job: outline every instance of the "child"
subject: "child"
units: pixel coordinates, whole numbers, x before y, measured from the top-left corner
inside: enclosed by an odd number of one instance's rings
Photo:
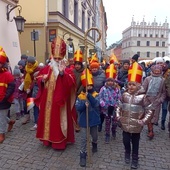
[[[131,168],[133,169],[137,169],[138,167],[138,154],[139,146],[140,134],[145,123],[146,125],[150,120],[152,116],[152,112],[151,107],[149,107],[150,102],[146,98],[145,94],[139,94],[138,91],[139,91],[141,87],[142,73],[142,69],[140,65],[136,62],[130,67],[130,68],[128,72],[128,76],[127,93],[126,91],[122,94],[121,103],[117,108],[116,111],[116,115],[118,120],[120,121],[121,127],[123,131],[123,142],[125,150],[125,161],[128,165],[130,162],[130,157],[131,151],[132,153],[132,159]],[[132,146],[131,145],[132,142]],[[132,147],[132,151],[131,150]]]
[[[15,108],[16,120],[19,120],[24,113],[23,97],[23,93],[20,89],[19,91],[20,84],[21,86],[23,79],[22,81],[21,74],[20,70],[18,66],[15,66],[15,67],[13,71],[14,80],[15,84],[14,98],[13,102],[14,101]]]
[[[87,131],[86,116],[86,109],[88,109],[88,122],[90,130],[90,134],[92,138],[92,151],[93,153],[97,152],[97,139],[98,141],[97,127],[100,123],[99,104],[99,102],[97,98],[98,94],[94,89],[93,84],[93,82],[91,78],[92,76],[88,69],[87,80],[87,95],[85,87],[84,89],[78,96],[76,103],[76,108],[79,114],[79,124],[81,128],[80,132],[81,138],[80,160],[80,165],[81,167],[85,167],[86,165],[86,154],[87,156],[86,150],[87,134],[86,129]],[[83,76],[85,73],[85,71],[84,71],[81,77],[82,83],[84,87],[86,86],[86,82],[84,82]]]
[[[148,135],[149,139],[153,139],[154,135],[153,126],[153,124],[157,125],[158,123],[161,107],[161,105],[164,101],[166,97],[165,80],[162,76],[162,66],[157,64],[151,67],[151,75],[145,78],[145,79],[142,85],[147,96],[147,97],[152,104],[153,102],[153,108],[154,112],[153,117],[149,123],[148,124]]]
[[[115,108],[117,105],[117,103],[120,98],[120,91],[118,87],[117,88],[117,84],[113,78],[107,78],[106,81],[105,85],[102,87],[99,93],[100,104],[102,111],[102,112],[105,116],[105,142],[108,143],[109,143],[110,139],[110,128],[112,124],[112,135],[114,139],[116,136],[116,131],[117,123],[115,113]]]

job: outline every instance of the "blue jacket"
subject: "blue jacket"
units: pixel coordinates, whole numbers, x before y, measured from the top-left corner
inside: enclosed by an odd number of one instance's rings
[[[91,93],[93,94],[88,93],[87,98],[89,103],[88,110],[89,123],[89,127],[96,126],[100,124],[100,121],[99,106],[98,93],[96,92]],[[85,128],[87,127],[86,122],[86,104],[85,106],[86,98],[86,93],[82,92],[81,92],[76,101],[76,109],[79,114],[79,123],[80,127],[84,127]]]

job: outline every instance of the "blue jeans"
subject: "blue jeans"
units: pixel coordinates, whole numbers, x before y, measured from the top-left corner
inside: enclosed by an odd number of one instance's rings
[[[34,123],[37,124],[38,120],[39,113],[39,109],[35,104],[33,108],[34,114]]]
[[[168,110],[168,100],[166,98],[162,104],[162,116],[161,121],[166,121],[166,118]]]

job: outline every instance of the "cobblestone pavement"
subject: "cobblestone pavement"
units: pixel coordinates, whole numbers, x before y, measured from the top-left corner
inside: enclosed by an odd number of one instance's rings
[[[83,169],[92,170],[129,170],[131,166],[124,163],[124,150],[122,142],[122,132],[120,128],[117,129],[117,136],[115,140],[111,140],[110,144],[105,144],[104,139],[104,132],[99,132],[98,152],[91,156],[91,163],[88,163],[86,168],[81,168],[79,165],[79,157],[80,139],[80,135],[76,132],[76,143],[72,145],[68,145],[65,151],[59,151],[55,150],[50,147],[44,147],[39,140],[35,138],[35,131],[30,131],[30,127],[34,125],[32,119],[30,123],[25,125],[21,125],[21,121],[17,120],[12,131],[7,133],[6,138],[3,144],[0,144],[0,170],[79,170]],[[154,126],[155,136],[152,141],[148,140],[147,135],[147,131],[146,126],[143,130],[141,134],[140,146],[139,155],[139,170],[170,170],[170,139],[168,135],[168,130],[162,131],[159,126]]]

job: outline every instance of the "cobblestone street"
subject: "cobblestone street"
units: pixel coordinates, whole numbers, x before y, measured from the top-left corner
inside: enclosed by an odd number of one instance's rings
[[[120,128],[117,129],[117,135],[116,139],[111,141],[110,144],[105,144],[104,139],[104,132],[99,132],[98,148],[98,152],[91,156],[91,163],[85,168],[81,168],[79,165],[79,159],[80,137],[78,133],[76,133],[76,143],[73,145],[68,145],[65,151],[59,151],[55,150],[50,147],[43,146],[41,142],[35,138],[35,131],[30,131],[30,127],[34,125],[32,119],[30,123],[25,125],[21,125],[21,121],[19,119],[15,124],[11,132],[7,133],[5,142],[0,145],[0,170],[39,170],[81,170],[79,169],[96,170],[100,169],[107,170],[126,170],[130,169],[130,165],[126,165],[124,162],[124,152],[122,140],[122,132]],[[152,141],[148,140],[147,135],[147,131],[146,126],[141,135],[139,155],[139,170],[170,170],[170,139],[168,136],[168,130],[162,131],[159,126],[154,126],[155,133],[155,137]]]

